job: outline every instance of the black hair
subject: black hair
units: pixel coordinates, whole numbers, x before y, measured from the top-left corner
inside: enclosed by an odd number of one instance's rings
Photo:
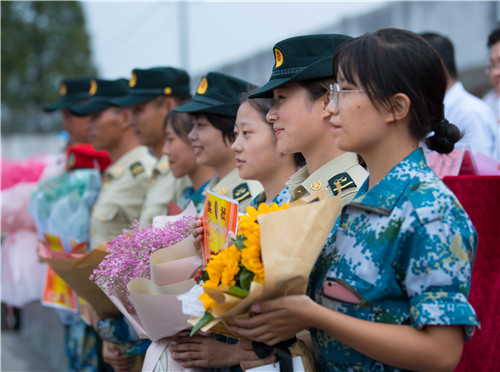
[[[420,141],[427,137],[428,133],[434,130],[434,135],[426,139],[426,143],[429,148],[440,153],[450,153],[454,148],[454,144],[462,137],[456,126],[447,122],[444,118],[444,107],[443,102],[447,84],[447,80],[442,61],[434,48],[420,36],[410,31],[389,28],[366,34],[342,44],[336,52],[333,61],[333,68],[334,76],[339,77],[340,71],[346,81],[363,89],[374,104],[379,104],[385,107],[391,107],[391,98],[398,93],[403,93],[411,100],[409,129],[412,135]]]
[[[192,129],[194,125],[193,124],[192,116],[188,113],[184,113],[171,110],[165,118],[164,123],[164,132],[169,122],[172,129],[177,136],[183,141],[187,143],[190,143],[188,136],[189,133]]]
[[[275,139],[275,134],[273,128],[273,124],[267,121],[267,113],[270,111],[274,104],[274,98],[254,98],[250,99],[249,96],[254,93],[258,89],[250,89],[244,92],[240,96],[240,105],[244,103],[249,103],[259,114],[264,122],[268,124],[272,133]],[[294,153],[294,157],[295,163],[297,167],[303,167],[306,163],[304,156],[300,153]]]
[[[497,27],[489,34],[487,43],[487,47],[490,48],[495,44],[500,41],[500,27]]]
[[[222,134],[223,140],[228,142],[230,144],[234,143],[235,137],[234,132],[235,116],[229,116],[217,114],[209,113],[197,112],[191,114],[194,119],[204,116],[214,128],[218,129]]]
[[[441,58],[448,72],[451,77],[456,78],[457,76],[455,60],[454,47],[451,41],[446,37],[436,33],[428,32],[419,34],[437,51],[437,52]]]
[[[329,85],[334,82],[334,77],[327,77],[325,78],[320,78],[298,81],[298,84],[303,87],[307,90],[310,106],[312,108],[312,103],[320,98],[329,91]]]

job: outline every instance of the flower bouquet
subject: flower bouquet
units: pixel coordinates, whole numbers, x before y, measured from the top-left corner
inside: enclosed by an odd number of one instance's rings
[[[82,251],[86,252],[86,243],[81,243],[73,246],[69,253],[59,250],[50,249],[50,244],[46,244],[39,242],[39,257],[48,264],[55,273],[66,282],[69,287],[76,292],[77,295],[87,302],[99,317],[104,318],[119,316],[120,312],[96,284],[89,280],[89,277],[103,259],[108,254],[106,244],[104,243],[98,246],[93,250],[87,253],[81,253]]]
[[[194,247],[192,234],[196,210],[192,204],[182,214],[174,216],[160,216],[153,218],[153,226],[141,228],[134,224],[132,230],[119,236],[108,244],[109,255],[105,257],[91,277],[131,324],[140,338],[153,340],[147,352],[143,370],[153,370],[158,359],[170,342],[162,339],[176,334],[189,327],[187,322],[188,316],[182,313],[181,303],[176,297],[190,289],[195,283],[192,278],[196,270],[201,264],[201,258],[197,255]]]
[[[47,265],[39,261],[36,252],[38,245],[37,233],[35,228],[35,224],[27,208],[30,201],[31,194],[36,190],[38,183],[63,170],[59,164],[59,157],[50,155],[41,155],[22,160],[1,159],[1,183],[2,197],[1,220],[2,248],[1,273],[1,282],[2,302],[14,306],[21,307],[30,302],[41,299],[43,279],[47,269]]]
[[[282,296],[305,293],[312,268],[340,212],[341,204],[340,196],[325,199],[326,192],[320,192],[307,198],[280,207],[261,204],[257,210],[251,207],[247,207],[247,215],[239,218],[238,232],[233,244],[213,256],[199,276],[202,292],[199,298],[205,310],[204,315],[190,318],[189,322],[194,325],[191,335],[198,330],[205,332],[210,331],[231,337],[240,338],[240,336],[230,331],[231,317],[249,317],[249,309],[254,302],[275,298]],[[188,295],[184,298],[186,305],[192,305],[192,297]],[[201,290],[199,286],[193,292]]]

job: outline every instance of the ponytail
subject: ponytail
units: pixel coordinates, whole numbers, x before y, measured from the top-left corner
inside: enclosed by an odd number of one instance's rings
[[[434,134],[426,139],[425,142],[428,148],[443,154],[447,154],[453,151],[455,143],[459,141],[463,136],[460,132],[457,126],[448,122],[448,120],[444,119],[439,122],[431,123],[431,130],[434,131]]]

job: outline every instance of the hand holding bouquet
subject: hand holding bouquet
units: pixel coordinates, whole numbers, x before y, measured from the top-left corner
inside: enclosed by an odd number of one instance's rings
[[[205,316],[189,319],[195,325],[194,332],[199,329],[236,337],[227,327],[230,323],[230,318],[234,316],[244,316],[254,302],[291,294],[303,294],[306,290],[310,272],[335,222],[340,211],[341,202],[339,197],[325,199],[325,194],[321,192],[282,207],[261,204],[257,210],[248,206],[246,216],[240,216],[237,237],[234,244],[213,255],[203,271],[199,273],[199,282],[203,281],[200,298],[205,310]],[[185,302],[190,305],[193,300],[188,297]]]

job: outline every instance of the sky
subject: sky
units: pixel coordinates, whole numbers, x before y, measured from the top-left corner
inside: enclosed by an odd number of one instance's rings
[[[102,78],[113,79],[121,77],[128,78],[132,69],[160,66],[184,67],[191,75],[202,74],[227,63],[236,61],[254,53],[271,49],[275,43],[285,38],[314,32],[343,19],[365,13],[384,5],[387,1],[318,1],[314,2],[282,1],[271,2],[267,1],[199,1],[193,2],[147,1],[138,2],[122,1],[103,2],[99,1],[82,2],[87,19],[87,28],[91,38],[94,60]]]

